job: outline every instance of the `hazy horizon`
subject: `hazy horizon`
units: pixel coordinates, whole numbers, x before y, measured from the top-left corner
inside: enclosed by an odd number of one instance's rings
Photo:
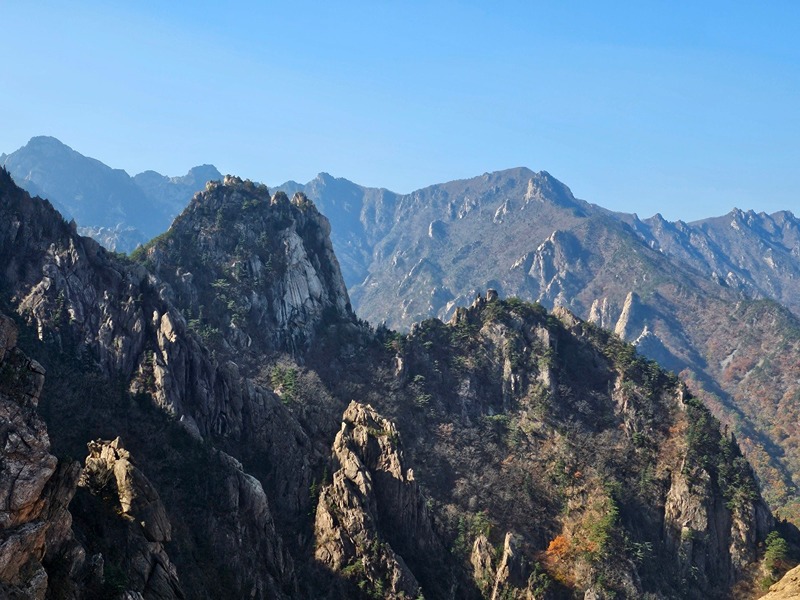
[[[800,121],[796,109],[800,95],[799,6],[785,1],[764,6],[711,2],[699,6],[617,3],[612,7],[586,3],[568,8],[517,2],[488,7],[472,2],[381,4],[358,2],[337,7],[308,1],[285,6],[242,1],[221,9],[210,3],[184,5],[43,2],[33,5],[13,0],[3,4],[8,30],[0,42],[8,82],[0,101],[6,120],[0,132],[0,152],[11,153],[36,135],[52,135],[81,153],[132,174],[151,169],[174,177],[201,163],[273,185],[290,180],[306,182],[322,171],[365,185],[405,193],[433,184],[518,166],[547,171],[569,186],[576,196],[611,210],[690,221],[724,214],[734,207],[771,213],[783,209],[798,212]]]

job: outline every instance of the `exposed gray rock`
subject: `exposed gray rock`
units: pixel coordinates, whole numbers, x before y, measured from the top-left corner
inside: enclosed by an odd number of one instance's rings
[[[708,587],[712,578],[731,586],[756,560],[756,540],[763,539],[774,525],[774,520],[761,499],[743,500],[731,509],[715,492],[710,475],[704,469],[684,467],[681,471],[673,471],[664,507],[665,538],[670,546],[676,550],[681,562],[680,566],[685,576],[691,575],[704,587]]]
[[[168,556],[163,544],[171,540],[171,526],[164,507],[153,486],[140,470],[132,463],[130,453],[124,448],[119,437],[112,441],[94,441],[89,444],[89,452],[79,485],[88,489],[104,501],[112,504],[114,509],[128,522],[127,554],[125,568],[131,591],[141,593],[145,599],[170,600],[184,597],[180,587],[177,571]]]
[[[171,527],[163,505],[154,488],[138,468],[131,463],[130,453],[124,448],[119,437],[110,442],[94,441],[89,444],[89,453],[83,473],[81,485],[94,488],[99,491],[111,485],[111,489],[115,490],[122,514],[141,526],[144,536],[151,542],[168,542],[171,538]],[[109,481],[113,475],[114,484]]]
[[[491,588],[495,574],[493,566],[493,559],[494,549],[485,535],[482,534],[477,536],[473,544],[470,562],[473,568],[473,578],[479,588],[483,593],[487,593]]]
[[[508,532],[505,537],[502,555],[498,567],[493,591],[491,596],[492,600],[500,600],[506,597],[513,592],[513,590],[526,587],[528,575],[526,565],[518,547],[518,541],[512,533]]]
[[[371,407],[352,402],[344,413],[342,425],[333,445],[334,472],[332,482],[321,489],[315,522],[316,558],[335,572],[346,573],[354,582],[366,581],[369,589],[382,592],[386,598],[416,597],[420,590],[419,583],[399,551],[419,560],[426,555],[435,555],[443,550],[433,530],[431,519],[412,471],[404,467],[402,455],[398,448],[398,433],[394,424],[379,416]]]
[[[642,309],[639,297],[635,292],[629,292],[626,297],[620,316],[614,328],[614,332],[622,339],[628,341],[633,341],[643,332],[641,313]]]
[[[77,463],[59,463],[50,452],[50,444],[46,427],[36,410],[44,378],[44,369],[16,348],[17,330],[12,320],[4,315],[0,315],[0,464],[0,588],[13,597],[44,599],[49,580],[47,568],[57,565],[62,578],[53,583],[68,594],[78,578],[83,576],[84,552],[72,536],[72,519],[67,507],[75,492],[78,470]]]
[[[588,316],[587,321],[595,324],[605,329],[613,330],[615,324],[619,317],[606,296],[602,300],[598,299],[593,300]]]
[[[234,595],[259,599],[299,597],[327,588],[332,599],[354,595],[360,582],[372,595],[398,597],[423,590],[431,597],[478,597],[466,563],[475,531],[514,531],[497,566],[502,586],[521,599],[547,587],[541,570],[528,570],[559,532],[574,541],[574,554],[553,567],[579,578],[571,591],[612,589],[630,595],[643,594],[629,540],[655,548],[669,583],[677,583],[678,549],[668,547],[661,513],[674,471],[679,470],[683,432],[674,380],[641,360],[616,338],[587,325],[564,308],[549,315],[539,306],[503,301],[494,294],[478,295],[471,309],[456,309],[452,329],[436,321],[419,324],[407,339],[354,324],[316,209],[302,195],[268,194],[264,187],[229,176],[200,195],[172,231],[143,255],[144,266],[125,265],[74,234],[70,226],[55,219],[29,218],[42,204],[21,198],[0,220],[1,264],[11,264],[3,278],[48,346],[97,357],[105,372],[151,398],[195,436],[170,427],[169,454],[138,465],[119,443],[106,442],[93,449],[85,474],[97,496],[81,491],[76,501],[111,509],[91,524],[113,526],[120,554],[85,558],[86,570],[111,580],[117,568],[128,574],[128,591],[147,597],[177,597],[177,556],[198,581],[206,582],[192,561],[196,549]],[[730,531],[720,526],[718,549],[730,564],[753,563],[762,537],[755,514],[732,515]],[[487,174],[495,199],[478,201],[466,190],[444,200],[455,208],[447,223],[490,216],[506,191]],[[143,397],[120,397],[119,405],[106,411],[115,428],[136,430],[125,418],[129,412],[158,417]],[[185,473],[198,494],[189,519],[182,511],[180,459],[193,458]],[[729,588],[728,572],[708,563],[708,579],[694,597]],[[337,435],[335,425],[346,398],[367,398],[394,420],[389,421],[365,404],[351,403]],[[333,438],[333,477],[320,488],[311,484],[323,470],[323,457]],[[534,185],[527,211],[552,210],[561,202],[535,197],[546,181]],[[433,523],[435,510],[449,545],[459,529],[459,557],[448,552]],[[401,423],[419,480],[401,451],[399,427]],[[597,525],[602,529],[599,541],[580,543]],[[717,424],[708,416],[701,434],[712,437]],[[429,262],[420,261],[411,271],[433,275]],[[726,504],[713,485],[707,487],[713,503]],[[604,481],[623,483],[623,492],[605,490]],[[311,495],[318,509],[311,540]],[[138,439],[137,457],[148,453],[146,440]],[[617,503],[625,502],[625,521],[616,518]],[[176,500],[175,507],[159,507],[159,497]],[[427,503],[418,480],[435,493]],[[297,577],[289,551],[302,561]],[[330,586],[305,584],[306,574]],[[675,498],[675,519],[681,519],[681,501]],[[315,569],[311,552],[326,569]]]

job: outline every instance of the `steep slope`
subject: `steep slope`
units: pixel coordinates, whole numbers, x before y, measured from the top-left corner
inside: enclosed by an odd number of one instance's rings
[[[800,222],[791,212],[781,211],[772,215],[734,209],[729,214],[688,224],[683,222],[669,223],[659,215],[643,221],[630,222],[638,234],[652,247],[691,266],[722,284],[742,291],[752,298],[770,298],[778,301],[798,314],[800,310],[798,299],[800,268]]]
[[[13,185],[9,175],[2,170],[2,222],[6,224],[0,237],[5,295],[35,328],[48,362],[61,374],[43,409],[60,424],[54,435],[62,451],[79,457],[90,440],[122,437],[133,455],[147,462],[147,477],[153,476],[160,495],[169,489],[171,529],[184,532],[177,563],[186,594],[192,598],[226,586],[252,597],[281,597],[297,589],[292,564],[274,527],[270,504],[260,482],[244,472],[240,462],[223,452],[209,450],[201,440],[218,439],[221,446],[274,467],[265,469],[265,479],[281,492],[277,501],[298,519],[308,504],[307,490],[311,480],[304,448],[308,441],[276,395],[241,376],[236,364],[218,361],[189,329],[180,312],[168,300],[168,288],[142,267],[121,262],[87,238],[80,238],[46,202],[33,200]],[[102,527],[98,536],[95,514],[116,514],[111,506],[104,512],[89,498],[80,504],[85,532],[105,555],[115,550],[102,541],[128,539],[118,523]],[[199,552],[227,577],[222,583],[192,562]],[[281,339],[296,339],[309,322],[291,323]],[[121,566],[131,564],[123,555],[116,560]],[[131,567],[124,575],[132,581],[136,571]],[[164,435],[154,441],[151,431],[164,431]],[[288,205],[282,217],[291,217],[292,209]],[[146,409],[150,404],[160,409],[155,414]],[[166,424],[169,414],[180,424]],[[202,478],[210,473],[215,475],[211,482]],[[212,548],[225,550],[214,555]]]
[[[773,349],[797,346],[794,324],[759,332],[760,340],[735,328],[719,326],[718,314],[738,314],[732,303],[743,297],[774,298],[796,309],[797,220],[788,212],[767,215],[735,210],[727,216],[691,224],[668,223],[658,216],[642,221],[632,215],[613,214],[573,198],[567,188],[547,175],[516,169],[463,181],[439,185],[404,196],[380,189],[367,188],[323,174],[304,186],[291,182],[282,187],[314,197],[333,222],[333,238],[357,311],[372,321],[406,325],[432,314],[448,317],[456,305],[468,302],[477,291],[491,285],[506,293],[541,301],[548,306],[563,305],[618,332],[663,365],[690,376],[721,418],[735,427],[768,490],[773,506],[787,507],[783,514],[794,515],[797,463],[793,433],[784,426],[797,418],[796,386],[784,353]],[[34,138],[28,146],[2,159],[34,191],[49,190],[51,197],[87,198],[113,212],[106,227],[80,228],[114,249],[127,250],[144,241],[145,235],[118,223],[124,207],[143,202],[140,191],[157,210],[137,211],[161,222],[150,234],[160,231],[179,208],[204,179],[220,177],[212,166],[196,167],[186,177],[168,178],[149,171],[121,184],[127,175],[75,153],[52,138]],[[780,388],[763,376],[750,379],[763,385],[751,386],[744,373],[729,368],[731,352],[738,352],[739,363],[748,364],[764,348],[768,365],[782,365],[788,370],[772,380],[786,383]],[[220,328],[208,325],[201,330],[212,337]],[[681,300],[681,290],[698,290],[694,296]],[[638,249],[634,237],[655,252]],[[487,253],[499,258],[489,263],[482,259]]]
[[[135,257],[145,262],[160,279],[171,286],[172,300],[179,305],[191,328],[197,329],[211,346],[216,342],[241,360],[246,354],[258,361],[264,354],[282,350],[298,354],[311,340],[324,315],[329,322],[339,319],[353,321],[348,297],[329,238],[330,228],[326,218],[300,193],[291,200],[280,192],[271,197],[265,186],[228,176],[222,183],[209,183],[204,193],[198,194],[168,232],[137,252]]]
[[[71,525],[72,517],[66,509],[74,494],[78,472],[77,463],[59,462],[52,454],[45,424],[36,412],[44,379],[44,367],[23,354],[16,346],[17,329],[10,317],[0,314],[0,419],[3,448],[0,466],[0,594],[6,598],[44,598],[47,587],[55,580],[66,589],[72,584],[69,577],[59,579],[47,574],[54,564],[68,565],[67,571],[74,577],[87,577],[85,552],[72,536]]]
[[[150,170],[132,178],[123,170],[110,168],[98,160],[84,156],[52,137],[40,136],[31,139],[28,144],[4,157],[1,164],[11,173],[17,183],[32,194],[48,197],[65,217],[76,221],[82,234],[92,236],[111,250],[128,251],[165,230],[195,192],[203,188],[207,180],[222,178],[213,166],[196,167],[183,177],[166,178]]]
[[[756,580],[762,544],[774,524],[735,442],[677,380],[635,355],[632,347],[563,311],[550,315],[540,306],[489,297],[457,312],[450,325],[428,320],[407,336],[372,329],[352,316],[326,233],[327,222],[301,194],[289,199],[232,177],[199,194],[168,234],[125,262],[74,232],[46,202],[28,197],[0,170],[0,257],[3,298],[26,323],[23,339],[49,371],[40,403],[56,456],[86,456],[81,485],[70,507],[75,535],[110,568],[97,580],[117,593],[132,591],[148,597],[356,598],[409,596],[421,591],[427,598],[568,597],[616,593],[618,597],[731,597]],[[271,263],[273,271],[250,269],[242,259]],[[252,303],[239,319],[235,308],[242,297]]]
[[[358,223],[359,239],[373,239],[367,278],[349,289],[356,312],[371,321],[402,327],[432,315],[449,318],[457,306],[469,303],[478,291],[488,287],[551,307],[564,306],[581,316],[614,331],[667,368],[684,373],[692,382],[693,390],[713,406],[716,415],[733,428],[756,467],[773,507],[780,507],[783,515],[798,518],[798,433],[790,426],[800,418],[800,406],[795,399],[800,391],[790,357],[800,345],[797,318],[770,301],[753,303],[753,298],[795,298],[795,222],[787,212],[769,217],[736,212],[729,218],[692,224],[670,224],[657,217],[642,222],[634,215],[615,214],[575,198],[567,187],[546,173],[514,169],[425,188],[378,207],[364,191],[359,213],[380,215]],[[332,206],[334,191],[347,185],[339,180],[327,191],[328,178],[321,176],[302,189],[314,200],[317,193]],[[335,245],[346,234],[333,232]]]
[[[434,515],[437,530],[461,566],[452,582],[439,581],[443,589],[468,575],[476,588],[464,587],[455,597],[570,597],[574,591],[630,597],[731,597],[733,583],[754,577],[757,541],[773,526],[767,507],[758,499],[756,484],[732,437],[720,434],[716,421],[678,382],[635,354],[632,347],[563,311],[552,317],[540,306],[500,301],[493,294],[467,310],[459,309],[449,326],[433,320],[418,324],[408,338],[382,333],[388,363],[374,368],[391,393],[372,389],[373,383],[353,389],[361,404],[350,406],[334,443],[334,481],[321,489],[317,520],[318,557],[366,590],[387,598],[414,591],[419,581],[425,593],[441,597],[423,571],[437,556],[426,551],[430,538],[425,511]],[[416,485],[428,495],[427,510],[416,512],[413,499],[398,503],[405,509],[386,509]],[[407,541],[396,537],[414,527],[394,525],[398,513],[424,529]],[[366,400],[394,422],[396,427],[362,404]],[[389,577],[375,577],[376,565],[388,565]],[[405,458],[391,450],[393,442],[405,450]]]
[[[320,210],[330,219],[332,231],[331,239],[338,258],[341,263],[343,276],[348,288],[358,285],[368,276],[375,244],[382,238],[395,223],[394,216],[399,195],[384,189],[368,188],[353,183],[343,178],[334,178],[326,173],[320,173],[315,179],[303,185],[290,181],[274,189],[292,196],[299,191],[313,200]]]

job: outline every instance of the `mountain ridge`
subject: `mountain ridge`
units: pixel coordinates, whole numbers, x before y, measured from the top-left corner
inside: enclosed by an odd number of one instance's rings
[[[231,176],[198,195],[170,233],[130,259],[116,256],[77,234],[47,203],[26,195],[0,171],[0,241],[2,300],[16,313],[26,333],[20,337],[48,369],[40,405],[58,456],[86,456],[83,482],[69,506],[81,550],[44,570],[78,598],[92,581],[110,592],[163,598],[233,596],[261,598],[401,598],[422,589],[428,598],[549,597],[728,597],[733,588],[752,585],[763,562],[761,545],[775,524],[734,441],[677,379],[636,354],[632,346],[559,308],[549,314],[541,305],[500,299],[494,291],[456,312],[448,324],[431,318],[405,336],[356,320],[346,306],[343,278],[328,256],[327,223],[304,196],[269,195],[264,187]],[[299,277],[309,278],[308,264],[326,289],[301,301],[302,318],[277,321],[290,332],[311,326],[312,339],[266,335],[256,312],[238,321],[231,298],[264,296]],[[236,248],[258,243],[265,231],[275,275],[260,281],[236,266]],[[200,297],[213,290],[221,306],[196,324],[218,326],[222,340],[207,339],[190,325],[192,289]],[[198,259],[196,245],[185,246],[179,229],[196,227],[198,247],[208,249],[220,270],[206,281],[188,266]],[[251,336],[265,371],[250,370],[241,335]],[[282,243],[296,234],[308,259],[294,261],[298,248]],[[12,585],[28,585],[31,569],[14,572]],[[78,565],[107,565],[84,580]],[[497,558],[487,548],[498,542],[504,548]],[[149,502],[131,503],[131,493]]]
[[[544,303],[549,309],[563,304],[582,317],[616,330],[667,367],[686,374],[722,420],[735,429],[766,488],[773,507],[796,505],[797,485],[792,475],[800,469],[792,444],[780,440],[795,437],[787,423],[800,414],[790,399],[798,388],[790,375],[795,369],[777,348],[798,347],[793,317],[780,315],[771,305],[759,305],[785,327],[756,327],[750,320],[736,329],[730,324],[756,312],[749,303],[771,298],[797,311],[797,255],[800,251],[797,220],[788,210],[769,215],[735,209],[725,216],[688,223],[616,213],[573,197],[568,188],[549,174],[520,167],[428,187],[403,195],[383,189],[367,188],[322,172],[305,186],[295,183],[285,191],[305,193],[330,218],[332,240],[356,315],[371,321],[401,328],[434,314],[446,319],[486,288]],[[788,374],[764,377],[763,364],[779,364]],[[630,293],[637,299],[626,311]],[[795,507],[782,514],[795,515]]]
[[[755,342],[752,322],[737,330],[727,324],[738,320],[748,303],[770,298],[796,308],[795,288],[799,277],[794,217],[787,210],[768,216],[736,210],[725,216],[696,223],[670,223],[657,215],[645,220],[573,199],[567,188],[548,183],[549,175],[534,179],[531,170],[518,169],[430,187],[395,199],[379,218],[361,219],[360,231],[363,280],[349,286],[355,312],[371,321],[402,327],[433,314],[447,320],[457,306],[469,303],[481,289],[492,287],[504,294],[540,301],[550,308],[562,305],[619,333],[670,369],[684,371],[695,383],[695,390],[715,406],[715,414],[736,430],[768,489],[775,485],[770,501],[796,506],[796,483],[791,479],[800,462],[787,469],[780,451],[765,455],[763,447],[778,448],[785,433],[771,432],[776,422],[790,422],[798,407],[781,400],[781,413],[775,412],[779,397],[791,397],[797,387],[788,376],[780,386],[757,376],[761,388],[743,386],[739,379],[759,362],[746,363],[748,369],[734,376],[726,357],[739,346],[740,355],[762,355],[794,372],[777,346],[797,347],[794,325],[759,329],[765,343]],[[770,247],[776,267],[760,274],[756,266],[765,264],[761,249]],[[304,189],[330,215],[325,189]],[[341,248],[344,234],[332,216],[334,247]],[[360,211],[370,215],[371,203],[366,194]],[[625,312],[631,292],[640,300]],[[773,237],[764,239],[754,233],[762,230]],[[745,257],[732,264],[726,255]],[[796,316],[780,317],[794,324]],[[730,315],[729,321],[720,321],[719,315]],[[739,229],[728,226],[735,219]]]
[[[35,136],[21,148],[3,157],[0,163],[7,168],[18,183],[33,194],[49,198],[64,216],[76,220],[82,233],[96,238],[112,250],[129,251],[165,230],[173,217],[180,213],[195,191],[202,189],[208,179],[219,179],[221,175],[212,164],[191,168],[187,175],[169,178],[151,171],[144,172],[132,177],[122,169],[113,169],[96,159],[82,155],[52,136]]]

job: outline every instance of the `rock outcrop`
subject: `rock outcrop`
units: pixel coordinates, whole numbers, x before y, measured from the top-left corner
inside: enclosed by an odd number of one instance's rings
[[[493,590],[490,600],[502,600],[503,598],[514,597],[517,590],[526,590],[528,582],[529,569],[518,547],[518,541],[510,531],[505,537],[502,554],[500,558]]]
[[[632,214],[615,213],[573,197],[568,188],[549,175],[524,169],[509,169],[468,179],[439,184],[401,196],[330,178],[317,178],[306,186],[290,185],[292,193],[301,189],[329,215],[347,213],[349,218],[336,220],[334,242],[337,252],[351,252],[355,242],[361,256],[359,278],[347,280],[356,313],[372,322],[405,329],[430,316],[448,320],[459,306],[469,305],[477,290],[494,287],[504,296],[542,302],[549,310],[560,305],[608,329],[616,328],[627,341],[637,341],[641,352],[677,373],[685,372],[693,387],[736,434],[765,487],[768,502],[784,516],[800,523],[800,494],[796,483],[800,465],[800,436],[793,426],[800,418],[795,398],[800,391],[798,367],[789,358],[800,346],[800,219],[786,211],[768,214],[736,210],[727,215],[694,223],[668,222],[659,215],[643,220]],[[620,322],[620,314],[630,291],[640,298],[636,306]],[[447,244],[431,236],[430,223],[446,224]],[[716,368],[738,347],[741,352],[728,369]],[[752,302],[761,299],[776,300],[795,314],[771,302]],[[447,291],[442,300],[433,291]]]
[[[760,600],[793,600],[800,597],[800,565],[787,572],[777,583],[770,586],[769,591],[766,595],[762,596]]]
[[[130,588],[125,592],[140,593],[144,599],[170,600],[183,598],[176,570],[163,545],[171,540],[171,526],[164,507],[156,491],[150,482],[133,463],[129,452],[124,448],[119,437],[112,441],[94,441],[89,444],[89,452],[79,485],[88,489],[96,496],[100,497],[128,524],[125,545],[128,549],[124,569]]]
[[[186,215],[175,223],[174,237],[153,248],[150,259],[168,281],[160,280],[142,266],[118,260],[89,239],[78,236],[46,202],[32,200],[12,184],[7,173],[2,172],[4,201],[0,207],[0,258],[4,264],[3,283],[11,292],[21,313],[37,327],[41,339],[69,346],[73,344],[97,356],[104,373],[130,382],[131,392],[151,394],[155,403],[202,437],[213,436],[241,439],[247,417],[264,414],[264,405],[276,401],[267,391],[244,380],[242,370],[266,352],[283,350],[304,351],[325,316],[337,315],[351,321],[346,292],[327,238],[327,222],[310,204],[299,198],[293,203],[284,198],[271,201],[265,190],[233,178],[196,198]],[[255,245],[264,240],[263,260],[252,254],[246,267],[231,255],[239,240],[204,228],[199,236],[194,231],[209,224],[195,213],[211,217],[214,229],[218,211],[236,213],[248,202],[247,219],[260,215],[266,229],[258,240],[256,225],[244,231],[236,222],[229,226]],[[234,301],[248,304],[246,322],[237,321],[228,306],[235,296],[225,290],[237,282],[237,264],[245,270],[249,293],[237,288]],[[200,270],[195,278],[185,264],[201,256],[205,247],[217,261],[220,272]],[[209,348],[218,342],[234,362],[218,360]],[[250,422],[246,427],[253,435],[262,425]],[[167,269],[168,258],[175,259],[174,269]],[[196,320],[183,316],[198,311]],[[203,306],[190,298],[205,298]],[[180,310],[173,301],[187,302]],[[181,239],[192,245],[182,248]]]
[[[680,560],[680,571],[685,578],[695,580],[697,585],[712,587],[708,574],[712,574],[727,586],[731,586],[745,575],[745,571],[757,561],[757,540],[763,540],[774,526],[774,521],[763,501],[744,501],[740,504],[729,502],[727,506],[713,488],[712,477],[705,469],[687,473],[673,471],[665,505],[665,535],[668,545],[674,549]]]
[[[385,598],[416,598],[420,592],[420,584],[408,566],[403,554],[419,569],[425,556],[440,557],[444,549],[434,531],[432,521],[412,470],[406,468],[399,446],[399,435],[394,424],[379,416],[371,406],[352,402],[344,413],[342,425],[333,445],[333,482],[322,487],[315,516],[316,559],[334,571],[345,574],[357,585]]]
[[[614,328],[614,332],[622,339],[628,341],[633,341],[643,331],[643,326],[641,313],[642,309],[640,300],[637,294],[633,292],[629,292],[626,297],[620,316]]]
[[[492,588],[495,571],[493,567],[494,557],[494,549],[486,536],[482,534],[477,536],[473,544],[470,556],[470,561],[473,571],[472,576],[477,586],[485,596]]]
[[[478,298],[470,309],[458,309],[450,324],[458,351],[448,359],[465,383],[455,388],[440,384],[443,356],[421,350],[446,335],[434,321],[415,326],[402,357],[409,387],[423,382],[431,398],[425,420],[443,410],[449,422],[441,426],[435,443],[426,444],[414,455],[428,463],[446,464],[446,472],[456,473],[452,498],[458,498],[466,514],[460,522],[456,547],[469,543],[472,578],[487,597],[535,597],[558,592],[559,584],[600,599],[612,593],[626,598],[655,593],[691,598],[725,598],[736,582],[749,579],[760,558],[759,547],[775,524],[757,489],[755,480],[731,435],[721,433],[715,420],[675,377],[660,372],[655,364],[635,355],[634,347],[558,308],[549,317],[542,308],[513,301]],[[559,481],[563,511],[542,522],[542,494]],[[490,536],[495,547],[502,543],[504,551],[495,555],[487,545]],[[483,423],[471,436],[466,433],[475,422]],[[485,531],[513,532],[503,538]],[[575,370],[584,374],[577,380],[569,374]],[[610,464],[626,464],[622,472]],[[482,450],[465,450],[473,443]],[[614,567],[604,566],[612,555]],[[420,470],[422,483],[431,483]],[[632,507],[647,505],[645,512]],[[578,448],[592,448],[586,455]]]
[[[48,568],[58,563],[61,577],[57,582],[67,598],[76,580],[84,576],[85,553],[73,537],[71,528],[72,518],[67,508],[74,494],[78,471],[77,463],[64,462],[60,464],[50,452],[50,444],[45,424],[36,411],[44,379],[43,367],[16,348],[17,328],[10,318],[0,314],[0,446],[2,450],[0,465],[0,593],[5,597],[43,599],[51,583]]]
[[[566,305],[576,292],[575,287],[584,267],[582,258],[584,253],[581,248],[578,240],[571,234],[567,232],[555,230],[545,241],[541,243],[531,257],[527,276],[538,290],[537,300],[552,306]]]
[[[136,397],[151,396],[153,406],[174,417],[196,439],[217,440],[235,455],[264,463],[265,480],[274,483],[277,508],[290,511],[293,518],[308,508],[309,456],[301,447],[310,443],[276,394],[243,375],[246,357],[229,354],[244,366],[226,359],[224,347],[217,358],[200,331],[196,332],[173,302],[179,294],[144,267],[108,254],[95,241],[80,236],[45,201],[33,199],[13,185],[6,171],[0,171],[0,280],[20,313],[36,328],[40,342],[95,361],[104,377],[125,382]],[[340,314],[343,320],[352,320],[336,260],[323,254],[330,250],[325,219],[301,199],[272,202],[268,200],[257,207],[271,223],[276,249],[274,267],[285,256],[279,288],[271,288],[277,304],[261,307],[268,324],[257,319],[247,331],[265,334],[255,339],[272,349],[303,351],[312,341],[323,315]],[[204,516],[199,525],[220,533],[208,536],[227,550],[218,557],[235,574],[234,585],[256,598],[279,598],[296,588],[291,561],[276,533],[264,490],[233,457],[227,462],[219,454],[217,471],[227,487],[207,500],[224,519],[216,524]],[[166,597],[179,594],[170,560],[152,545],[164,542],[163,518],[153,530],[148,528],[114,568],[140,559],[140,567],[128,569],[132,580],[158,573],[158,593]],[[233,194],[237,200],[256,202],[260,197],[236,195],[251,185],[230,179],[230,186],[219,185],[219,195]],[[241,341],[234,325],[225,333],[225,348],[235,348]],[[299,229],[288,226],[293,215],[303,222]],[[275,273],[265,274],[261,282],[267,288]],[[124,415],[111,417],[125,429]],[[91,513],[93,505],[87,498],[81,505]],[[302,246],[315,243],[316,255]],[[135,550],[142,544],[149,545],[146,551]]]
[[[329,238],[330,226],[327,220],[303,194],[297,194],[290,200],[282,191],[271,197],[265,186],[227,176],[222,183],[210,183],[206,191],[196,195],[186,210],[175,222],[167,235],[142,254],[161,280],[170,284],[174,299],[188,315],[189,322],[201,330],[205,327],[218,331],[223,348],[239,355],[259,356],[276,351],[287,351],[299,357],[312,341],[323,317],[352,320],[348,295]]]

